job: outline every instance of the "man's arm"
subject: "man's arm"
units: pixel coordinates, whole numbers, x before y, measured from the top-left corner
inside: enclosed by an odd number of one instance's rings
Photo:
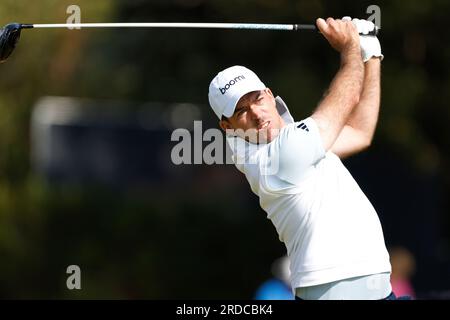
[[[344,21],[328,18],[326,22],[322,19],[317,19],[317,26],[321,32],[328,41],[337,51],[341,53],[341,64],[340,68],[332,82],[327,93],[311,117],[314,119],[318,126],[324,148],[327,152],[334,145],[336,140],[347,122],[352,111],[359,102],[363,81],[364,71],[359,42],[359,35],[355,27],[351,21]]]
[[[332,152],[338,155],[339,157],[344,158],[368,148],[372,142],[378,118],[380,103],[380,68],[381,63],[379,58],[373,58],[365,63],[365,69],[363,87],[359,103],[352,112],[347,122],[336,141],[332,147]]]

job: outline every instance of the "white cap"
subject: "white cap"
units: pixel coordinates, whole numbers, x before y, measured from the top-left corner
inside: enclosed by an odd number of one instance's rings
[[[222,116],[231,117],[240,98],[249,92],[263,90],[267,87],[264,84],[254,72],[243,66],[232,66],[218,73],[214,79],[210,83],[208,96],[210,105],[217,116],[221,119]]]

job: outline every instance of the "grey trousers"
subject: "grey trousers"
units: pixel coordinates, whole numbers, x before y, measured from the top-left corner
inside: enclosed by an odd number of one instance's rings
[[[346,279],[324,284],[313,286],[296,288],[296,296],[304,300],[379,300],[387,297],[391,294],[392,290],[390,282],[390,272],[382,273]]]

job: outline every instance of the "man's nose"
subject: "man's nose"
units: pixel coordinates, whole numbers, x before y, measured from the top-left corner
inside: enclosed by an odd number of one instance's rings
[[[249,113],[252,119],[257,120],[259,120],[261,118],[262,112],[261,107],[256,105],[257,104],[252,104],[249,109]]]

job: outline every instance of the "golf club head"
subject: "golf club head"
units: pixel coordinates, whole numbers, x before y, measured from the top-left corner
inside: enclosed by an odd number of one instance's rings
[[[7,60],[7,59],[11,54],[15,48],[20,38],[21,30],[21,24],[17,23],[11,23],[0,29],[0,63],[2,63]]]

